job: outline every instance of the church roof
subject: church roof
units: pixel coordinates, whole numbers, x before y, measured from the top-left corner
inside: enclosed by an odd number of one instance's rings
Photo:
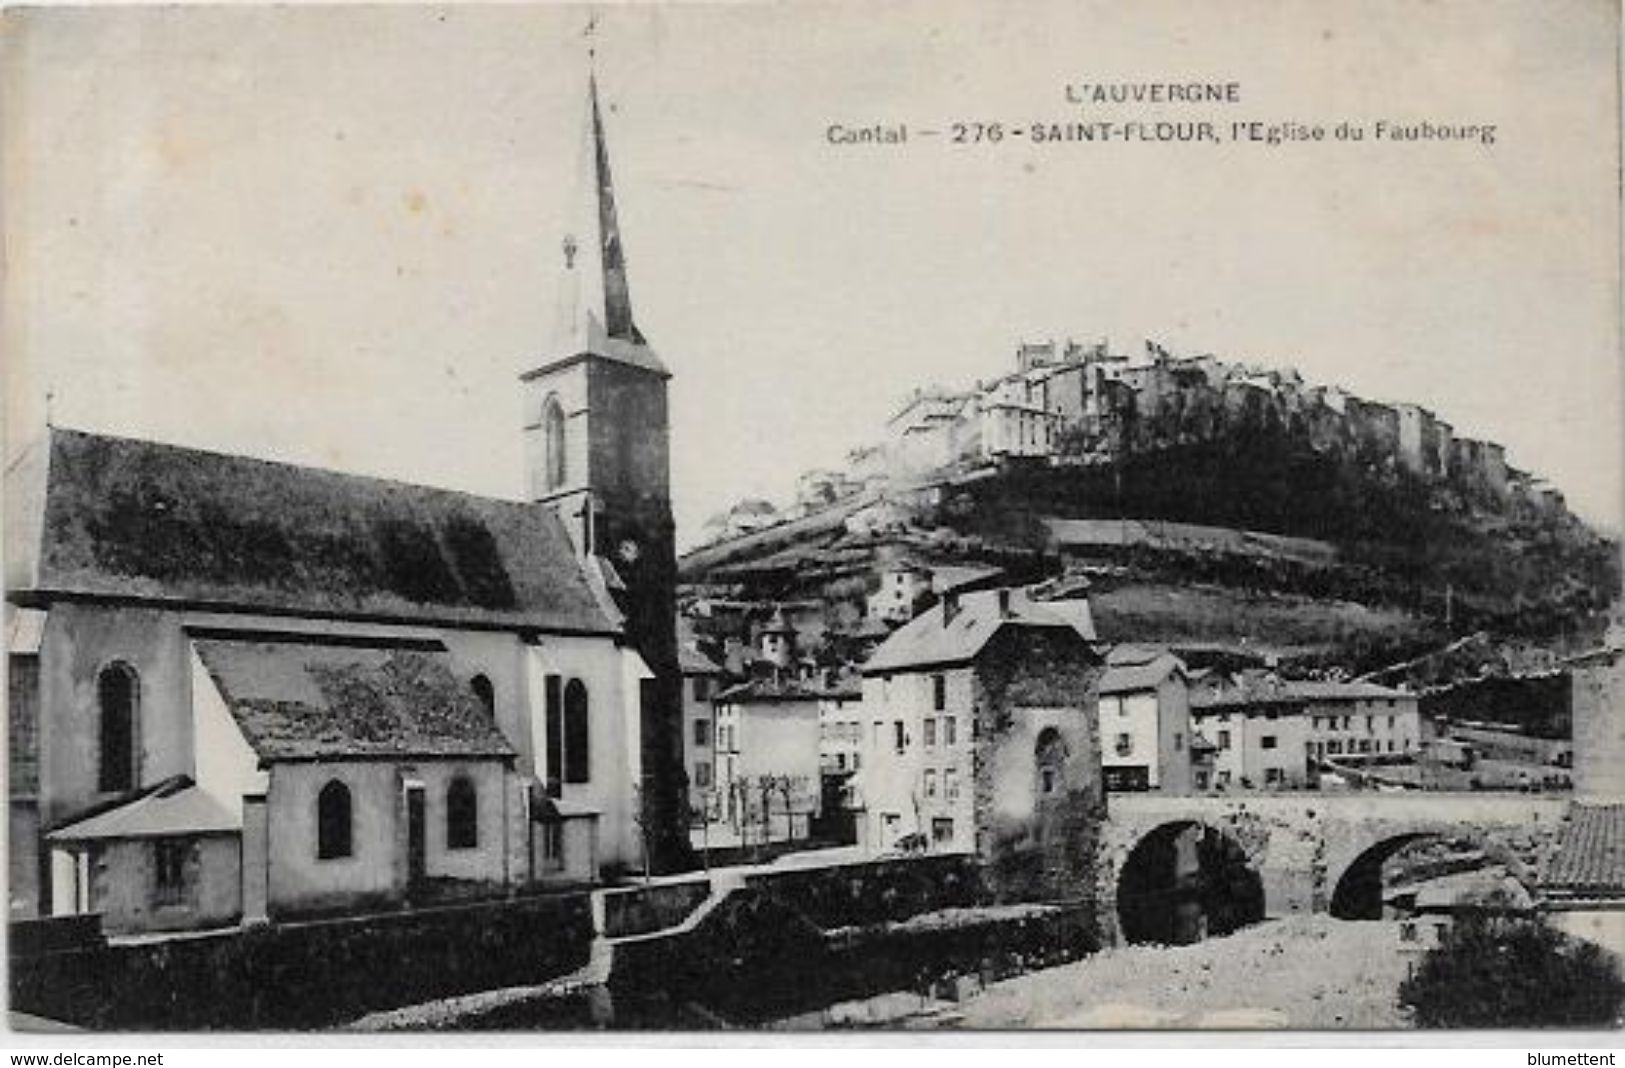
[[[15,549],[30,560],[10,577],[13,592],[182,602],[223,610],[367,618],[580,633],[613,633],[616,627],[601,611],[559,519],[545,507],[331,471],[130,439],[55,429],[49,432],[47,469],[33,490],[43,499],[22,505],[38,517]]]
[[[287,640],[197,638],[193,646],[251,748],[263,761],[362,758],[509,758],[516,755],[470,687],[454,673],[448,652],[437,644],[427,648],[380,647]]]

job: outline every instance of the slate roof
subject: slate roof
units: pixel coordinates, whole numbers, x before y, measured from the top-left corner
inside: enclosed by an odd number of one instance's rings
[[[827,684],[822,678],[807,679],[791,676],[766,676],[744,682],[728,688],[716,696],[716,702],[733,704],[834,699],[847,700],[860,699],[862,695],[861,682],[858,677],[843,673]]]
[[[1625,897],[1625,804],[1589,804],[1575,803],[1570,810],[1568,823],[1557,851],[1548,866],[1542,885],[1544,890],[1596,896]]]
[[[1238,686],[1216,689],[1204,689],[1192,695],[1192,709],[1229,708],[1269,704],[1301,704],[1312,701],[1380,700],[1416,697],[1414,693],[1365,682],[1334,682],[1307,680],[1268,679],[1247,682]]]
[[[686,676],[719,675],[723,674],[722,669],[703,653],[684,641],[678,645],[678,662],[681,673]]]
[[[469,688],[453,671],[449,654],[437,644],[427,649],[365,646],[294,641],[196,638],[193,645],[250,746],[263,762],[326,759],[404,758],[511,758],[516,754]]]
[[[600,609],[560,521],[544,507],[367,477],[145,441],[52,429],[42,502],[24,502],[44,512],[42,527],[20,549],[35,565],[12,590],[185,602],[228,610],[348,616],[611,634],[616,628]]]
[[[225,805],[196,786],[189,777],[179,776],[165,781],[129,800],[59,828],[46,836],[53,841],[77,841],[153,837],[189,834],[229,833],[241,830],[240,817],[228,810]]]
[[[1071,630],[1090,643],[1096,638],[1087,600],[1033,601],[1022,590],[1010,590],[1008,615],[1001,615],[998,589],[960,595],[958,612],[945,622],[946,602],[937,604],[894,632],[861,667],[866,675],[926,666],[959,664],[973,660],[997,631],[1006,626],[1044,627]]]
[[[1185,670],[1179,659],[1166,651],[1119,647],[1108,654],[1108,665],[1100,680],[1099,689],[1100,694],[1125,693],[1156,689],[1171,674]]]

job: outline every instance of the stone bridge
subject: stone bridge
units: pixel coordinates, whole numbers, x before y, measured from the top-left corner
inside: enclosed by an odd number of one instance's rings
[[[1517,866],[1540,856],[1553,842],[1569,806],[1568,798],[1526,794],[1405,792],[1301,793],[1177,796],[1151,793],[1108,795],[1108,817],[1101,836],[1097,890],[1104,936],[1114,941],[1123,938],[1119,888],[1126,864],[1183,831],[1202,827],[1206,839],[1222,844],[1239,872],[1244,860],[1254,894],[1261,893],[1262,918],[1326,910],[1345,917],[1381,915],[1381,865],[1404,846],[1425,838],[1469,838]]]

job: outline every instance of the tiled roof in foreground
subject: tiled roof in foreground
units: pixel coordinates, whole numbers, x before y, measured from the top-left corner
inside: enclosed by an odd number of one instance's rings
[[[1557,852],[1548,866],[1541,888],[1548,891],[1611,897],[1625,897],[1625,803],[1601,804],[1576,803],[1571,808],[1568,822]]]

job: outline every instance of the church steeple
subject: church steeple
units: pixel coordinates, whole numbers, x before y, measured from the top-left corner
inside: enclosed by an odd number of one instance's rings
[[[640,365],[663,374],[664,370],[635,323],[599,90],[595,73],[589,73],[584,134],[577,171],[577,195],[568,229],[562,240],[563,266],[557,314],[557,335],[548,356],[555,361],[589,353]]]

